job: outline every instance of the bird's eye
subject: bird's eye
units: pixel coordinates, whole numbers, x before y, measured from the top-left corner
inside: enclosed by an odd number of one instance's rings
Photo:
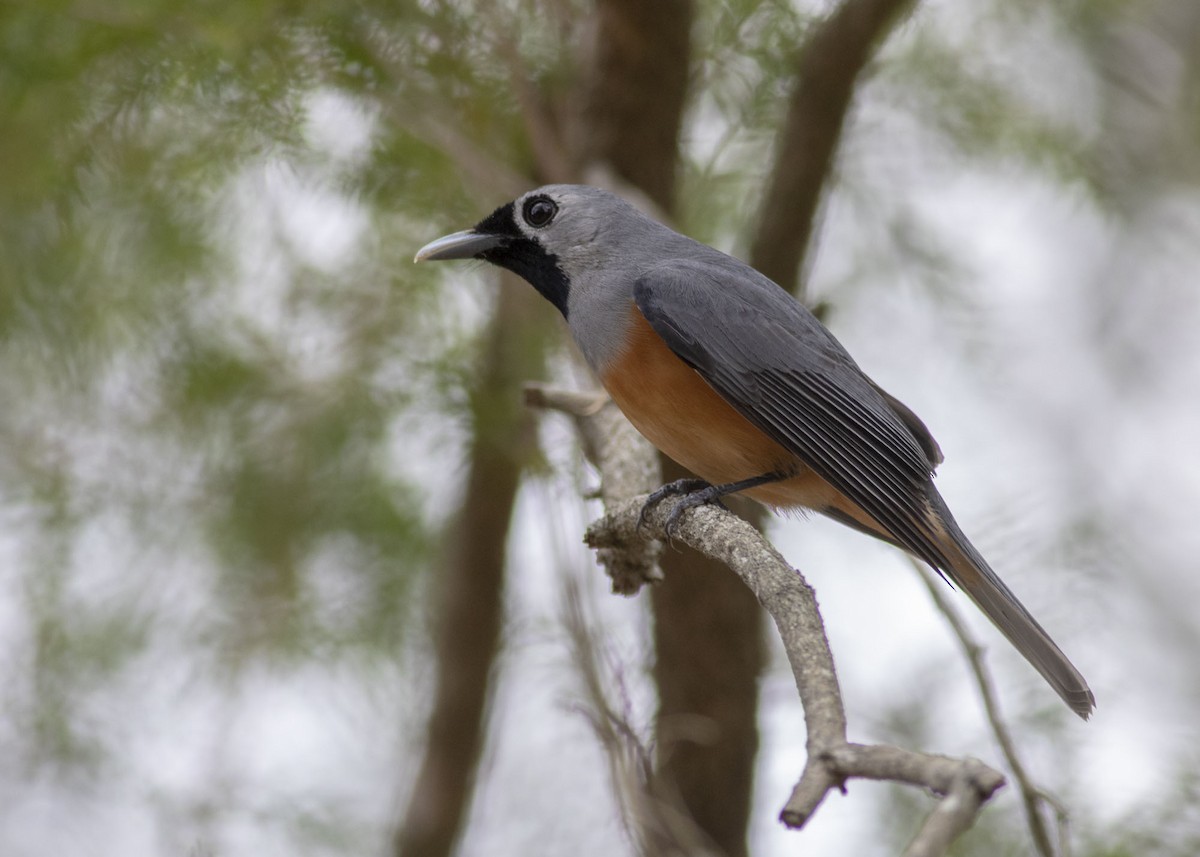
[[[523,207],[523,218],[530,225],[536,228],[540,228],[548,225],[557,213],[559,207],[551,200],[543,195],[527,200]]]

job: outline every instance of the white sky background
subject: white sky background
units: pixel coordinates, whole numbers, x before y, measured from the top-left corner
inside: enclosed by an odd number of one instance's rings
[[[869,152],[885,131],[891,145],[859,166],[896,193],[889,204],[952,251],[963,304],[930,299],[919,275],[841,287],[862,263],[860,208],[834,200],[812,280],[813,294],[835,304],[831,327],[867,372],[926,419],[947,455],[937,482],[965,530],[1090,680],[1100,705],[1091,723],[1070,722],[1062,746],[1022,748],[1036,779],[1099,817],[1116,820],[1153,801],[1181,752],[1197,747],[1200,526],[1200,335],[1200,199],[1184,195],[1163,204],[1147,235],[1132,234],[1101,214],[1083,191],[1014,171],[981,172],[931,155],[888,110],[868,110],[854,144]],[[170,645],[130,671],[126,685],[100,695],[94,717],[120,723],[126,754],[110,781],[69,791],[51,780],[0,779],[0,849],[5,855],[320,854],[319,835],[291,841],[280,831],[302,816],[316,829],[330,807],[361,819],[364,832],[383,829],[398,812],[423,728],[421,700],[431,677],[420,646],[365,688],[360,673],[263,671],[230,689],[195,663],[187,623],[206,602],[186,559],[145,554],[117,524],[99,522],[78,564],[96,574],[78,579],[79,598],[109,587],[116,570],[148,583],[141,597],[179,620]],[[627,853],[608,791],[606,763],[582,716],[570,709],[579,694],[560,622],[562,577],[582,580],[603,637],[624,666],[637,726],[649,724],[653,711],[645,598],[614,597],[579,538],[595,508],[579,508],[580,468],[567,425],[549,417],[543,431],[556,476],[527,484],[518,504],[506,638],[481,782],[462,852],[502,855],[568,853],[581,857]],[[824,520],[780,519],[770,537],[817,589],[843,682],[853,741],[879,739],[876,711],[922,687],[937,710],[934,752],[967,753],[1000,764],[959,651],[910,568],[896,551]],[[264,257],[264,246],[324,270],[357,251],[366,218],[329,189],[269,166],[238,193],[248,263],[245,314],[270,317],[286,267]],[[832,795],[803,834],[785,832],[774,820],[803,764],[803,724],[789,670],[779,655],[762,683],[762,739],[752,846],[754,854],[882,854],[863,822],[874,817],[874,786],[852,782],[848,797]],[[963,598],[955,599],[989,649],[1005,712],[1016,722],[1060,703]],[[431,494],[431,516],[454,503],[445,421],[433,416],[426,436],[396,440]],[[315,142],[336,162],[362,155],[372,123],[335,97],[313,101]],[[1053,549],[1063,528],[1091,515],[1118,552],[1090,564]],[[26,633],[12,576],[0,578],[0,650],[18,650]],[[478,312],[488,297],[478,273],[446,269],[457,311]],[[5,566],[22,562],[14,545],[0,541]],[[21,742],[2,720],[0,749]],[[327,354],[314,320],[312,354]],[[1067,782],[1055,761],[1076,759]],[[362,853],[378,853],[383,844],[366,836]],[[1069,57],[1057,69],[1073,81]],[[1097,317],[1102,297],[1115,312]],[[996,800],[1016,801],[1011,787]]]

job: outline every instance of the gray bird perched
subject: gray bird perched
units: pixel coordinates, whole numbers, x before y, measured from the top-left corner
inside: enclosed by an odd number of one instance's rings
[[[563,314],[585,358],[623,413],[657,448],[702,478],[672,483],[653,493],[647,505],[681,494],[670,516],[668,531],[684,510],[738,491],[771,507],[811,509],[904,549],[961,587],[1075,712],[1086,719],[1096,704],[1087,682],[961,532],[931,479],[943,456],[927,428],[913,412],[870,380],[830,332],[785,290],[743,262],[679,234],[643,214],[613,194],[588,186],[552,185],[534,190],[498,209],[471,229],[436,239],[416,253],[416,261],[477,258],[505,268],[525,278]]]

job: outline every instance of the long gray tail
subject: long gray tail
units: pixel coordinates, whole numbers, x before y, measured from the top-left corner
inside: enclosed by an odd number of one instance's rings
[[[946,531],[946,537],[940,546],[951,565],[943,570],[978,606],[1013,645],[1038,671],[1073,711],[1086,720],[1096,705],[1095,699],[1085,679],[1049,636],[990,567],[957,526],[941,498],[933,491],[930,499]]]

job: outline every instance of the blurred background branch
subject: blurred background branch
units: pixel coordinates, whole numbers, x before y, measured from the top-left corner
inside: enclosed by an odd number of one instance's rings
[[[1056,852],[1041,813],[1042,804],[1046,803],[1057,810],[1061,807],[1032,782],[1020,757],[1008,726],[1001,714],[993,681],[984,658],[983,648],[974,638],[962,618],[943,593],[945,581],[922,564],[913,560],[911,564],[924,583],[938,609],[944,616],[960,644],[976,682],[989,724],[1020,792],[1026,819],[1034,846],[1041,857],[1054,857]],[[1067,819],[1060,816],[1059,822],[1066,825]]]

